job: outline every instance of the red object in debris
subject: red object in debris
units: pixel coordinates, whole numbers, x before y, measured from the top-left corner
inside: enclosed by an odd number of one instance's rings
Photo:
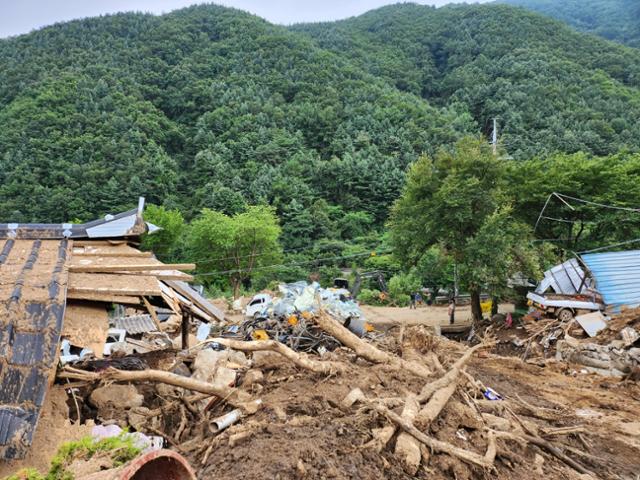
[[[151,451],[136,458],[122,467],[115,469],[104,471],[84,477],[78,480],[189,480],[196,480],[196,475],[186,459],[179,454],[169,450],[162,449],[162,450]]]
[[[505,324],[507,328],[511,328],[512,326],[513,321],[511,313],[507,313],[506,319],[505,320]]]

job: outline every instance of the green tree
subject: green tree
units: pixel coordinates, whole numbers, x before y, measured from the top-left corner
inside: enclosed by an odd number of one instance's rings
[[[480,297],[481,289],[496,289],[506,285],[508,278],[515,273],[535,263],[536,251],[529,246],[530,232],[526,227],[516,221],[511,214],[510,203],[504,192],[505,165],[503,160],[492,154],[490,145],[478,138],[468,137],[458,142],[453,150],[440,150],[434,159],[424,156],[410,169],[404,191],[393,207],[390,223],[392,244],[396,247],[395,253],[409,265],[416,265],[426,250],[437,244],[460,266],[461,283],[470,291],[474,320],[481,319]]]
[[[145,236],[141,247],[145,250],[151,251],[160,256],[166,261],[177,260],[183,243],[186,225],[182,213],[178,210],[170,210],[160,206],[150,204],[145,207],[144,215],[145,221],[149,222],[161,228],[160,230]]]
[[[264,206],[250,206],[245,212],[232,216],[205,208],[199,217],[192,222],[190,230],[189,249],[192,256],[198,259],[199,271],[215,269],[222,275],[227,275],[235,298],[239,295],[241,285],[252,278],[256,269],[281,261],[282,251],[279,242],[281,230],[273,208]]]

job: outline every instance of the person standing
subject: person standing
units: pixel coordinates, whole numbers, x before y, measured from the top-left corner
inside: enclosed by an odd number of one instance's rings
[[[448,309],[449,321],[450,324],[453,325],[455,320],[455,311],[456,307],[454,298],[453,297],[450,301]]]
[[[413,291],[410,295],[410,309],[416,309],[416,295]]]

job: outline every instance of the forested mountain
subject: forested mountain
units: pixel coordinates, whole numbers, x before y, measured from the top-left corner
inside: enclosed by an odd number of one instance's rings
[[[156,204],[181,209],[189,219],[204,207],[235,213],[249,204],[274,204],[283,223],[284,246],[297,249],[321,238],[351,238],[385,221],[390,203],[398,196],[408,166],[423,153],[431,154],[466,134],[489,133],[490,118],[499,117],[506,151],[518,160],[555,151],[600,154],[640,150],[640,52],[575,32],[557,22],[510,6],[492,5],[435,8],[405,4],[379,9],[350,20],[285,28],[237,10],[209,5],[188,8],[165,15],[121,14],[66,23],[0,42],[0,218],[17,222],[83,219],[131,206],[140,193]]]
[[[528,9],[563,21],[581,31],[594,34],[633,47],[640,47],[640,3],[636,0],[500,0],[500,2],[523,7]]]
[[[640,51],[624,48],[598,38],[582,35],[555,21],[505,5],[470,5],[435,8],[409,4],[381,8],[356,18],[339,22],[302,25],[294,28],[314,38],[323,47],[350,57],[357,64],[377,76],[385,78],[399,89],[418,95],[435,105],[446,105],[469,114],[484,133],[490,134],[492,118],[497,117],[503,127],[503,139],[510,154],[519,159],[555,151],[572,152],[583,151],[606,155],[624,147],[636,150],[639,131],[635,116],[640,106]]]

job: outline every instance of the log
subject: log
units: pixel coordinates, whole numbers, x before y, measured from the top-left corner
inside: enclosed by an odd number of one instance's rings
[[[136,383],[147,382],[162,383],[189,390],[219,397],[233,406],[254,412],[255,403],[250,401],[250,395],[234,388],[218,386],[161,370],[125,371],[113,368],[109,368],[100,372],[88,372],[67,366],[57,374],[59,378],[66,378],[96,382],[132,382]]]
[[[318,373],[329,375],[339,373],[344,373],[346,370],[346,365],[338,362],[324,361],[318,361],[311,358],[308,355],[296,352],[290,348],[283,344],[274,340],[254,341],[243,341],[224,338],[207,339],[206,343],[217,343],[231,349],[245,352],[266,351],[276,352],[294,363],[298,367]]]
[[[426,435],[416,428],[412,423],[408,422],[398,415],[382,405],[371,402],[373,408],[398,426],[403,430],[434,451],[448,454],[468,463],[489,469],[493,466],[493,462],[482,456],[474,452],[462,449],[451,444],[433,438]]]
[[[435,392],[448,386],[458,378],[462,369],[471,358],[476,351],[491,345],[491,343],[484,343],[484,342],[465,351],[465,353],[455,362],[447,373],[438,379],[424,386],[418,396],[418,401],[422,403],[426,402]]]
[[[383,351],[368,343],[358,337],[323,311],[315,317],[315,321],[321,329],[355,352],[359,356],[373,363],[380,364],[385,364],[395,370],[406,370],[417,376],[424,378],[429,378],[432,374],[431,370],[421,363],[408,361],[396,356]]]
[[[408,475],[415,476],[420,466],[421,458],[421,445],[419,441],[406,432],[401,432],[396,440],[395,455],[399,457],[405,471]],[[408,395],[402,414],[402,418],[409,423],[412,422],[418,413],[420,407],[415,395]]]
[[[418,413],[415,418],[415,423],[420,430],[426,430],[432,422],[436,419],[448,402],[456,390],[458,377],[456,377],[446,386],[435,392],[427,403]]]

